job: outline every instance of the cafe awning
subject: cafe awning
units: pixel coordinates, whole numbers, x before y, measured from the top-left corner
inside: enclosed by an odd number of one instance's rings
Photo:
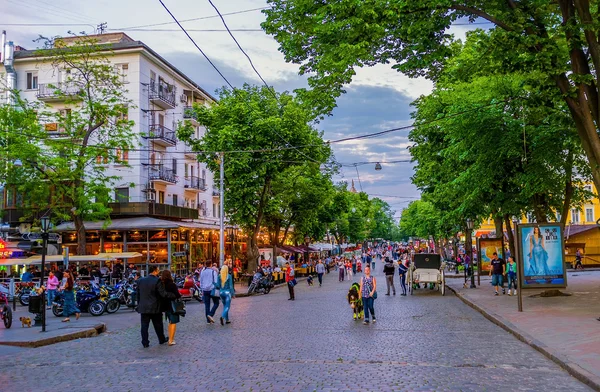
[[[174,229],[186,228],[189,229],[211,229],[218,230],[219,226],[202,223],[186,221],[173,221],[148,217],[133,217],[135,218],[113,219],[109,222],[105,223],[106,221],[84,222],[86,231],[92,230],[107,231],[130,230],[151,230]],[[62,232],[75,231],[74,223],[70,222],[66,222],[55,227],[53,231],[58,232]]]
[[[140,257],[144,256],[140,253],[136,252],[123,252],[119,253],[101,253],[96,256],[109,257],[113,259],[128,259],[133,258]]]

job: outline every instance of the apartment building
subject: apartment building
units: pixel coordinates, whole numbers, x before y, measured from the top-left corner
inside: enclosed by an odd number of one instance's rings
[[[119,73],[132,105],[128,110],[127,118],[135,123],[133,130],[138,137],[139,148],[119,152],[122,160],[128,162],[129,166],[110,164],[106,175],[121,177],[114,185],[112,219],[121,223],[120,232],[111,237],[124,239],[109,246],[110,240],[99,229],[91,230],[88,250],[89,254],[106,251],[145,251],[147,262],[155,261],[161,253],[166,254],[159,263],[171,265],[172,254],[182,251],[186,242],[189,249],[192,244],[192,235],[170,234],[178,230],[205,231],[201,239],[207,246],[199,246],[199,258],[214,258],[214,240],[211,231],[219,220],[219,195],[214,186],[214,177],[204,164],[197,161],[189,146],[177,139],[176,128],[181,121],[189,121],[195,128],[196,136],[201,138],[205,131],[190,114],[192,104],[209,105],[216,100],[195,82],[142,42],[134,40],[123,32],[91,36],[100,44],[107,44],[106,57]],[[8,41],[3,70],[8,85],[13,84],[24,99],[42,101],[55,111],[70,110],[54,90],[59,87],[67,96],[71,87],[66,84],[68,69],[58,71],[43,59],[43,52],[21,48]],[[140,238],[146,239],[133,246],[125,240],[130,230],[166,230],[164,238],[169,238],[167,249],[150,249],[150,232]],[[7,188],[2,191],[0,209],[4,209],[4,223],[17,224],[19,220],[18,195]],[[65,224],[57,229],[65,231],[63,244],[73,243],[73,233],[69,234],[69,225]],[[57,124],[49,123],[43,125],[48,133],[60,137]],[[152,224],[141,225],[140,217],[153,218]],[[67,46],[78,37],[70,37],[63,40]],[[100,156],[95,164],[105,164]],[[99,228],[96,223],[85,227]],[[95,244],[93,237],[103,239]],[[160,220],[171,221],[161,225]],[[10,62],[10,50],[14,60]],[[4,98],[10,101],[10,93]],[[127,225],[126,219],[130,219],[131,224]],[[111,232],[109,226],[104,232]]]

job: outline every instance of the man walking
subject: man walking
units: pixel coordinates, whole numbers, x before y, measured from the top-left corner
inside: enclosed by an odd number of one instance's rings
[[[137,310],[141,315],[141,330],[142,344],[144,348],[149,347],[149,339],[148,332],[151,320],[158,338],[159,344],[163,344],[167,342],[164,332],[161,309],[161,299],[166,298],[171,299],[175,299],[175,294],[166,291],[162,282],[159,277],[159,268],[155,265],[151,265],[149,269],[150,273],[148,277],[143,278],[138,281],[137,298],[138,305]]]
[[[213,318],[219,305],[220,294],[216,291],[215,283],[218,281],[218,273],[214,269],[210,267],[210,261],[206,261],[203,269],[200,274],[200,286],[202,291],[205,308],[205,314],[208,324],[215,323]],[[213,302],[212,310],[210,307],[211,299]]]
[[[295,273],[294,269],[290,264],[288,261],[286,264],[286,272],[285,279],[288,286],[289,293],[290,297],[288,300],[295,300],[294,285],[295,287],[296,282],[295,277]]]
[[[352,274],[355,275],[357,271],[357,260],[356,256],[353,256],[351,264],[352,266]]]
[[[325,272],[325,267],[321,259],[320,258],[315,268],[316,272],[318,276],[319,285],[320,287],[322,286],[322,282],[323,276]]]
[[[389,296],[390,294],[390,286],[393,290],[393,295],[396,295],[396,292],[394,284],[394,278],[395,268],[393,264],[393,263],[389,257],[387,257],[386,259],[385,257],[384,273],[386,277],[387,291],[386,295]]]
[[[339,274],[339,282],[343,282],[344,281],[345,273],[345,264],[343,260],[344,259],[339,259],[337,263],[337,266]]]
[[[496,252],[494,252],[491,262],[491,267],[490,274],[492,277],[492,284],[495,289],[495,295],[498,296],[499,294],[499,288],[503,286],[503,276],[505,272],[505,263],[503,259],[499,259]],[[503,292],[504,294],[504,287]]]

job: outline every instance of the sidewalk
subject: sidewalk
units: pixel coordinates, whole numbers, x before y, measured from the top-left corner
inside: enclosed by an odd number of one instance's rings
[[[561,291],[572,294],[571,296],[541,298],[531,296],[539,293],[543,290],[528,290],[523,292],[523,312],[518,312],[516,297],[506,295],[494,296],[490,277],[481,276],[481,286],[476,289],[463,288],[463,281],[459,279],[448,279],[446,284],[460,299],[482,313],[487,318],[515,335],[521,340],[529,344],[563,367],[574,376],[597,390],[600,390],[600,322],[596,320],[600,315],[600,271],[568,272],[568,288]]]

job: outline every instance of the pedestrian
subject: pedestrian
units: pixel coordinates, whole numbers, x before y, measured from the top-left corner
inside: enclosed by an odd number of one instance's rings
[[[351,262],[352,270],[353,275],[355,275],[357,271],[357,259],[354,255]]]
[[[48,305],[47,309],[51,309],[52,304],[54,300],[57,290],[59,286],[59,281],[57,277],[55,275],[53,271],[50,271],[46,286],[47,296],[47,305]]]
[[[176,344],[174,339],[176,331],[177,324],[180,320],[180,315],[175,313],[174,312],[174,301],[182,296],[174,282],[170,271],[167,269],[162,271],[161,276],[161,280],[164,286],[165,291],[174,295],[175,299],[163,298],[162,301],[162,309],[165,313],[166,318],[168,322],[168,345],[172,346]]]
[[[319,259],[319,260],[315,268],[318,278],[320,288],[322,285],[323,276],[325,272],[325,267],[323,264],[322,260]]]
[[[339,259],[337,263],[337,267],[339,275],[339,282],[343,282],[344,281],[345,273],[345,265],[342,259]]]
[[[352,279],[352,266],[351,261],[347,259],[345,264],[346,270],[346,274],[348,278],[348,280]]]
[[[219,275],[217,271],[211,267],[210,261],[206,261],[203,269],[200,274],[200,285],[203,296],[203,299],[205,307],[205,315],[208,324],[214,323],[214,316],[219,306],[220,297],[220,293],[216,286],[219,278]],[[210,305],[212,300],[213,303],[212,310]]]
[[[575,261],[576,261],[575,264],[574,269],[583,269],[582,260],[582,253],[580,248],[577,248],[576,252]]]
[[[508,263],[506,266],[506,273],[508,284],[508,294],[510,297],[511,293],[511,287],[512,285],[514,291],[514,295],[518,294],[517,293],[516,288],[516,276],[517,278],[516,264],[513,258],[509,256],[508,259]]]
[[[164,328],[162,320],[161,305],[161,300],[165,298],[174,299],[175,295],[166,291],[162,282],[159,278],[159,266],[150,264],[148,276],[138,280],[137,297],[137,301],[138,305],[137,310],[141,317],[141,330],[142,344],[144,348],[149,347],[149,338],[148,333],[150,322],[152,322],[159,344],[163,344],[168,341],[164,334]]]
[[[34,277],[30,269],[28,269],[22,274],[21,278],[21,282],[32,282]]]
[[[64,272],[64,277],[66,277],[65,282],[61,289],[63,292],[63,316],[66,318],[61,321],[64,322],[70,322],[70,316],[74,314],[76,315],[76,321],[80,318],[81,311],[77,308],[75,301],[74,284],[74,280],[71,272],[68,270]]]
[[[396,295],[396,292],[394,282],[395,267],[394,267],[393,263],[389,257],[387,257],[386,259],[385,257],[384,273],[386,277],[387,292],[386,295],[389,296],[390,294],[390,287],[391,287],[393,291],[393,295]]]
[[[400,281],[402,290],[403,291],[401,295],[404,296],[408,295],[407,294],[406,279],[406,274],[408,270],[408,259],[407,257],[404,261],[400,260],[398,268],[400,277]]]
[[[295,274],[294,268],[291,266],[289,262],[287,262],[286,265],[286,272],[285,279],[288,286],[289,293],[290,297],[288,300],[295,300],[295,296],[294,287],[296,283]]]
[[[495,288],[495,296],[499,295],[499,287],[503,286],[503,278],[505,266],[504,260],[498,257],[496,252],[494,252],[491,261],[491,267],[490,274],[492,277],[492,284]],[[505,292],[503,287],[503,294]]]
[[[363,324],[369,324],[369,318],[371,315],[373,323],[377,322],[376,321],[374,309],[374,302],[376,291],[376,281],[375,277],[371,276],[371,269],[368,264],[365,268],[364,275],[360,281],[360,291],[362,298],[364,309],[364,320]]]
[[[222,266],[219,278],[220,296],[223,303],[223,307],[222,316],[220,317],[220,321],[221,325],[230,324],[231,322],[229,319],[229,313],[231,304],[231,300],[235,297],[235,293],[234,289],[232,276],[229,272],[229,267],[227,263]]]

